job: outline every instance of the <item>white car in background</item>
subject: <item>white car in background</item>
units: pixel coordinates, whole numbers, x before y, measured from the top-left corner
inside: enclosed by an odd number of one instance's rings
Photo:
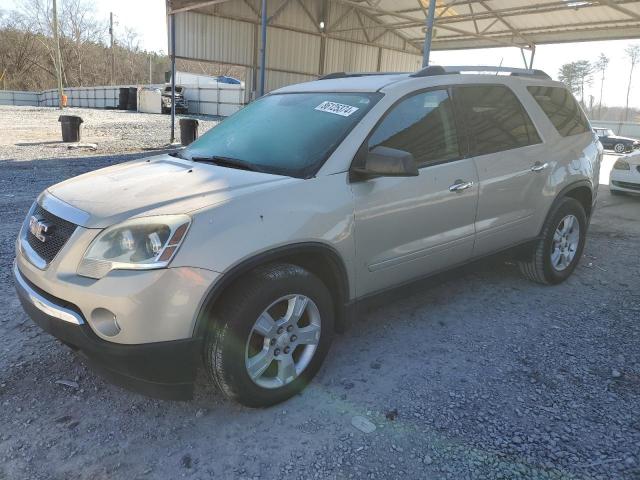
[[[615,163],[611,171],[609,184],[611,193],[615,195],[626,193],[640,193],[640,151],[638,151],[619,158]]]

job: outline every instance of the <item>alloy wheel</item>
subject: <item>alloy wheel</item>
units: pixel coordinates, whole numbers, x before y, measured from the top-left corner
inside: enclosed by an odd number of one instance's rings
[[[321,318],[318,306],[308,297],[299,293],[279,298],[263,311],[254,324],[245,347],[245,366],[248,374],[252,381],[261,387],[271,389],[283,387],[296,379],[310,363],[317,349],[321,332]]]
[[[563,271],[571,264],[574,259],[579,246],[580,238],[580,225],[578,219],[572,214],[566,216],[562,219],[557,227],[553,237],[553,241],[551,251],[551,264],[556,271]]]

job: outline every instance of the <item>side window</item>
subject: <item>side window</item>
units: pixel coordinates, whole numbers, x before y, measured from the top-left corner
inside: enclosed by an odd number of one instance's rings
[[[534,126],[524,108],[516,96],[508,87],[501,85],[476,85],[474,86],[460,86],[455,88],[454,93],[458,105],[475,141],[474,155],[481,155],[518,148],[542,142]]]
[[[458,137],[455,125],[451,101],[446,90],[435,90],[417,94],[403,100],[392,108],[375,130],[369,139],[368,144],[369,151],[378,146],[393,148],[410,152],[414,157],[419,167],[432,163],[454,159],[459,157]]]
[[[586,132],[590,130],[589,122],[571,93],[567,89],[560,87],[531,86],[527,89],[548,117],[561,136],[565,137]],[[598,135],[602,135],[606,132],[598,131]]]

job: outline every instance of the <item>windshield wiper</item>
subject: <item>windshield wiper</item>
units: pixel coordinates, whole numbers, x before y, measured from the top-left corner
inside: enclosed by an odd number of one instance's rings
[[[183,156],[180,150],[178,151],[172,152],[168,154],[168,155],[173,157],[187,160],[187,157]]]
[[[245,170],[259,172],[264,172],[264,170],[256,165],[249,162],[229,157],[219,156],[195,156],[190,159],[195,162],[202,162],[209,163],[220,166]]]

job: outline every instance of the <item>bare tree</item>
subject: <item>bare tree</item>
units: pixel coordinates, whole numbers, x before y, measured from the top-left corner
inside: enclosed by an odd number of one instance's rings
[[[624,121],[628,121],[629,101],[631,88],[634,69],[637,63],[640,62],[640,44],[633,44],[635,45],[630,45],[625,49],[625,53],[626,53],[630,61],[630,70],[626,100]]]
[[[605,73],[609,63],[610,59],[603,53],[601,53],[598,58],[594,65],[595,70],[601,72],[601,82],[600,95],[598,105],[598,120],[601,116],[602,103],[603,97],[603,89],[605,77]]]
[[[577,70],[575,62],[563,64],[559,70],[558,75],[559,80],[563,82],[567,87],[574,95],[580,92],[580,84]]]
[[[585,85],[592,85],[592,77],[594,69],[590,62],[586,60],[578,60],[580,61],[574,62],[577,76],[580,86],[581,104],[582,102],[583,108],[586,104],[584,98]]]
[[[593,67],[589,61],[584,60],[577,61],[562,65],[558,74],[559,79],[565,84],[574,95],[580,94],[581,102],[583,106],[585,106],[584,97],[584,91],[585,85],[591,85],[593,72]]]
[[[61,20],[61,26],[62,34],[69,44],[69,48],[74,58],[73,67],[73,84],[83,86],[85,82],[83,74],[83,66],[89,44],[102,43],[104,40],[107,27],[105,22],[101,22],[94,17],[95,5],[91,0],[65,0],[63,4]],[[94,79],[90,79],[88,83],[93,83]]]

